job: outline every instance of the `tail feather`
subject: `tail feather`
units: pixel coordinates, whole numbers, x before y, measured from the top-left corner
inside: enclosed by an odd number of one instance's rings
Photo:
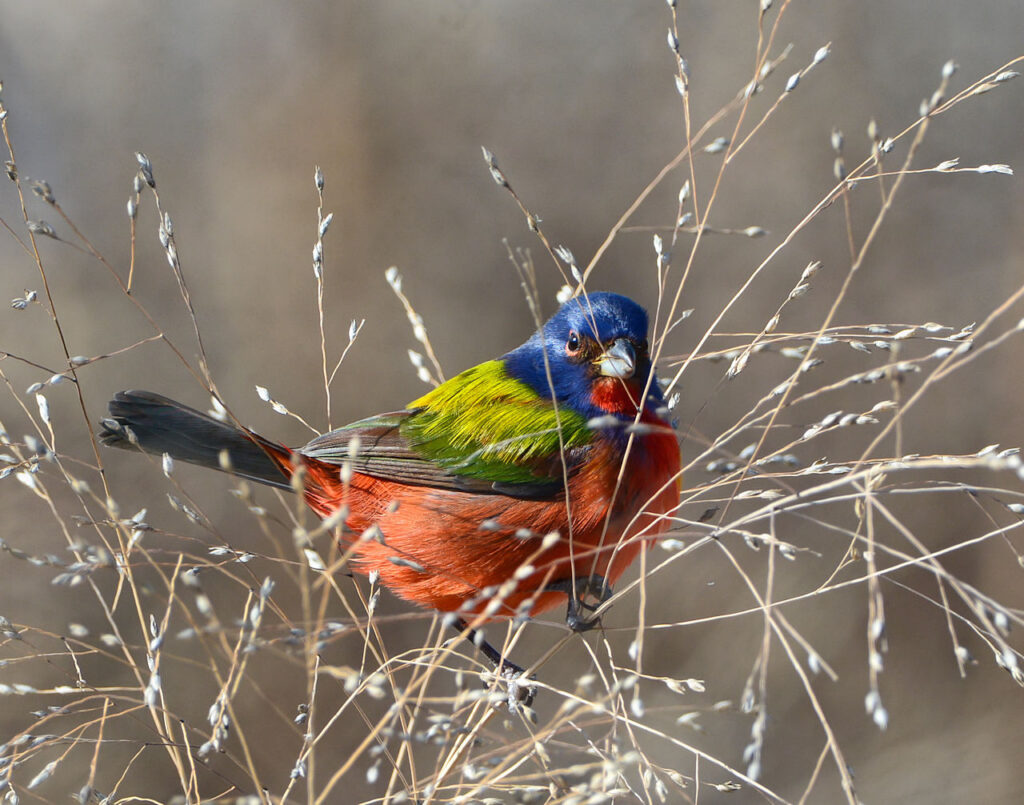
[[[227,449],[233,474],[255,481],[283,488],[289,488],[288,476],[277,461],[287,465],[289,451],[256,435],[163,396],[148,391],[130,390],[117,393],[108,406],[110,418],[103,420],[99,439],[104,445],[125,449],[138,449],[157,455],[167,453],[174,459],[222,471],[220,454]],[[126,428],[131,430],[134,440],[129,435]]]

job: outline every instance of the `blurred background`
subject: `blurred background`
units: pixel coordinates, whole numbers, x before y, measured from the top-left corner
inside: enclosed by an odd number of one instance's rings
[[[303,443],[310,432],[258,400],[257,384],[322,430],[326,424],[311,256],[317,223],[314,165],[326,176],[326,326],[330,356],[341,354],[352,319],[367,320],[334,385],[333,424],[401,406],[425,391],[405,353],[417,344],[383,273],[396,265],[448,376],[520,344],[533,325],[503,239],[534,254],[546,314],[562,281],[509,195],[490,179],[479,146],[489,148],[548,236],[586,264],[624,210],[686,141],[666,33],[672,16],[661,2],[254,3],[78,4],[42,2],[0,2],[0,77],[19,174],[48,181],[64,211],[123,277],[130,255],[127,203],[139,150],[151,158],[218,387],[238,419],[286,443]],[[950,58],[959,64],[954,91],[1021,55],[1024,11],[1017,0],[833,2],[787,5],[773,54],[792,42],[792,53],[750,109],[747,130],[819,47],[831,41],[831,56],[808,75],[727,171],[710,223],[720,228],[764,227],[766,237],[708,236],[699,251],[681,304],[695,313],[673,332],[666,354],[686,355],[753,269],[833,186],[831,130],[842,129],[851,166],[870,154],[869,120],[890,137],[914,121]],[[785,610],[841,678],[814,681],[864,801],[1009,802],[1024,798],[1020,736],[1024,695],[982,644],[969,645],[981,662],[961,680],[941,610],[895,586],[885,586],[889,652],[881,683],[891,722],[883,733],[865,716],[867,595],[858,585]],[[1024,187],[1016,176],[910,176],[836,319],[841,323],[934,321],[957,328],[983,318],[1022,284]],[[991,443],[1021,444],[1020,355],[1012,345],[983,356],[937,387],[905,423],[902,453],[974,452]],[[114,351],[154,333],[94,257],[44,238],[39,245],[71,353],[92,356]],[[750,81],[757,38],[756,3],[681,2],[681,52],[691,65],[691,112],[698,127]],[[758,331],[813,258],[826,267],[785,328],[808,329],[820,322],[850,266],[843,217],[837,204],[800,235],[718,327],[721,332]],[[762,617],[650,632],[644,668],[652,674],[705,679],[700,706],[739,698],[761,643]],[[935,120],[915,164],[924,168],[958,156],[962,164],[1005,163],[1024,171],[1024,83],[1012,82]],[[763,782],[784,797],[799,799],[825,741],[799,680],[778,650],[770,668]],[[672,623],[751,607],[750,594],[718,550],[709,547],[651,579],[648,623]],[[725,364],[695,364],[683,379],[679,414],[691,453],[748,409],[792,367],[767,358],[733,383],[721,383]],[[0,615],[62,635],[71,620],[102,631],[102,614],[87,589],[52,587],[50,569],[31,568],[0,552]],[[80,377],[90,419],[98,420],[111,393],[124,388],[150,388],[204,409],[209,398],[166,347],[155,342],[85,368]],[[158,242],[153,204],[146,198],[139,217],[134,294],[190,360],[196,355],[190,323]],[[651,723],[742,769],[751,718],[734,710],[705,715],[703,734],[675,725],[674,693],[652,689],[646,702]],[[620,233],[593,273],[589,287],[624,292],[651,306],[657,297],[650,232]],[[66,542],[43,503],[11,480],[0,484],[0,537],[29,552],[66,555]],[[188,525],[167,503],[160,469],[128,454],[104,455],[111,484],[125,513],[148,505],[150,522],[187,533]],[[1009,544],[991,542],[951,557],[949,570],[1010,607],[1024,607],[1022,571]],[[923,498],[905,513],[928,546],[936,550],[990,528],[964,495]],[[221,478],[182,467],[176,475],[232,546],[255,549],[261,538]],[[0,313],[0,348],[58,371],[64,359],[44,305],[17,312],[6,307]],[[81,412],[69,383],[48,393],[62,453],[93,461]],[[271,791],[282,790],[299,744],[295,730],[275,723],[254,749]],[[806,578],[823,580],[846,548],[846,538],[811,529],[779,536],[822,552],[806,571],[780,582],[787,592],[807,591]],[[42,290],[37,267],[9,233],[0,234],[0,298]],[[0,420],[15,439],[29,427],[15,399],[48,373],[7,359],[0,366],[15,392],[0,398]],[[655,191],[630,222],[646,227],[671,225],[684,174],[675,172]],[[544,673],[553,684],[570,685],[590,656],[572,644]],[[133,791],[159,799],[176,785],[167,768],[135,768]],[[866,182],[854,196],[853,227],[859,241],[878,210],[878,188]],[[0,699],[0,743],[26,726],[28,705]],[[653,738],[645,749],[662,763],[692,775],[693,758]],[[605,619],[627,645],[636,618],[635,595]],[[828,760],[809,802],[840,802],[836,772]],[[418,615],[393,625],[394,646],[415,645],[428,618]],[[306,694],[277,683],[273,667],[259,671],[287,714]],[[68,241],[73,234],[48,205],[30,196],[29,218],[46,220]],[[17,196],[9,182],[0,196],[0,218],[22,233]],[[539,625],[519,647],[527,659],[540,655],[557,631]],[[330,736],[343,757],[365,732],[355,720]],[[195,682],[193,719],[201,723],[217,688]],[[380,796],[382,790],[356,774],[344,802]],[[701,153],[697,159],[703,200],[720,158]],[[361,647],[355,639],[335,647],[333,661],[352,663]],[[935,597],[935,582],[909,573],[900,580]],[[848,528],[856,523],[849,505],[824,516]],[[874,366],[879,360],[844,355],[839,366]],[[734,114],[710,133],[730,136]],[[385,595],[384,613],[409,613]],[[14,667],[0,670],[0,681],[20,680]],[[167,680],[192,694],[189,679]],[[825,400],[819,415],[844,404]],[[686,234],[675,254],[689,254]],[[765,557],[749,558],[754,575]]]

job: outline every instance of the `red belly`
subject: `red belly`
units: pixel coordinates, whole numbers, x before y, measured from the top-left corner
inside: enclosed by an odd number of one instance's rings
[[[541,501],[405,485],[356,474],[349,485],[347,500],[350,510],[347,527],[357,535],[376,523],[382,538],[351,542],[353,569],[365,574],[378,570],[382,583],[407,601],[433,609],[501,617],[513,616],[522,605],[535,615],[566,601],[564,592],[538,592],[551,582],[599,574],[613,585],[638,554],[644,544],[668,528],[679,501],[680,454],[675,436],[667,424],[652,415],[643,419],[657,431],[635,437],[623,473],[621,451],[610,441],[600,442],[569,481],[569,507],[565,500]],[[335,465],[310,464],[307,502],[324,517],[334,512],[344,497]],[[545,547],[544,536],[557,531],[560,538]]]

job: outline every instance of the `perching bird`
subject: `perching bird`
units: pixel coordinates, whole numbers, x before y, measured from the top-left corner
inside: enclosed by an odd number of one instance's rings
[[[296,469],[302,466],[305,501],[323,518],[347,506],[342,535],[353,570],[366,574],[377,570],[381,583],[408,602],[457,615],[478,620],[540,613],[568,600],[567,623],[578,631],[593,625],[579,614],[580,599],[588,592],[603,599],[646,542],[669,527],[680,496],[680,450],[649,358],[646,310],[626,297],[604,292],[570,299],[526,342],[502,357],[465,370],[399,411],[366,418],[320,436],[301,448],[289,448],[145,390],[117,393],[100,437],[103,444],[161,454],[286,489]],[[520,670],[487,645],[485,652],[494,663]]]

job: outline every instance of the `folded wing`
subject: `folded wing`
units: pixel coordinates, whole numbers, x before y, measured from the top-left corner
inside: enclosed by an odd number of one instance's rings
[[[532,499],[547,499],[563,495],[567,477],[584,461],[594,436],[582,417],[566,409],[560,410],[519,381],[507,376],[500,361],[490,361],[458,375],[412,403],[408,409],[364,419],[314,439],[297,452],[314,460],[340,465],[351,460],[353,471],[406,484]]]

